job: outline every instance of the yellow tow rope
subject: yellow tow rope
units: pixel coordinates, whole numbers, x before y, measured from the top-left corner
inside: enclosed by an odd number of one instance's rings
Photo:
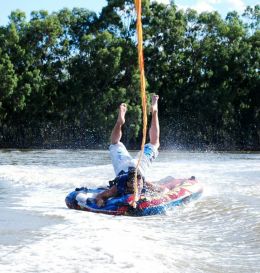
[[[136,169],[137,170],[141,161],[144,151],[144,146],[146,141],[147,123],[147,105],[145,78],[144,64],[143,47],[143,38],[142,23],[141,19],[142,11],[142,0],[135,0],[135,7],[137,15],[136,28],[137,37],[138,45],[138,60],[140,75],[140,92],[142,104],[143,118],[143,134],[141,146],[141,150]],[[136,207],[136,203],[139,199],[137,179],[137,172],[135,173],[134,192],[134,200],[133,205],[134,209]]]

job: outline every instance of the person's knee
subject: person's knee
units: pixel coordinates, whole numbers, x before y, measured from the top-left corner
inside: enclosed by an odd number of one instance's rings
[[[120,143],[120,141],[118,140],[114,141],[116,140],[111,140],[111,145],[116,145]]]
[[[144,153],[149,156],[152,155],[154,156],[152,157],[157,157],[158,153],[158,149],[160,145],[159,141],[158,143],[153,143],[149,142],[151,143],[146,144],[144,148]]]
[[[160,146],[160,142],[158,141],[154,142],[150,142],[151,146],[152,144],[156,150],[158,150]]]
[[[109,150],[110,152],[113,151],[117,150],[120,146],[120,142],[116,142],[118,143],[111,143],[109,146]]]

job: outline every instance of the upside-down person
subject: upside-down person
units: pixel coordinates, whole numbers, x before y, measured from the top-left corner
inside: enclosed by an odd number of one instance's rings
[[[127,109],[126,103],[122,103],[119,108],[118,117],[111,134],[111,144],[109,148],[112,161],[116,177],[113,181],[110,181],[110,188],[101,193],[96,196],[96,204],[99,206],[104,206],[106,199],[111,197],[134,193],[134,180],[136,167],[139,155],[134,158],[133,159],[122,142],[120,142],[122,135],[122,127],[125,122],[125,116]],[[160,133],[158,114],[158,103],[159,95],[152,95],[151,112],[152,118],[149,133],[150,142],[145,145],[143,155],[137,171],[137,178],[138,192],[139,194],[146,189],[159,192],[165,190],[165,189],[159,186],[156,186],[149,182],[145,181],[146,174],[152,163],[158,155],[158,149],[160,145],[159,139]]]

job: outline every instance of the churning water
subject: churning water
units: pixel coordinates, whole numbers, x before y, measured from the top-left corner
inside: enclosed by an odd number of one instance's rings
[[[194,176],[204,184],[204,193],[200,199],[185,206],[178,207],[164,215],[137,218],[121,216],[111,216],[67,209],[64,202],[65,196],[76,187],[84,186],[93,187],[104,185],[114,176],[107,151],[67,150],[33,150],[29,151],[7,150],[0,150],[0,272],[19,273],[37,272],[68,273],[78,272],[105,273],[137,273],[212,272],[260,272],[260,153],[208,153],[174,152],[162,151],[153,166],[149,175],[150,180],[155,181],[170,175],[179,178]]]

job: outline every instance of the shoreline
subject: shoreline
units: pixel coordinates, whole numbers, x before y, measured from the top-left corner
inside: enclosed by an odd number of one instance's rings
[[[48,145],[34,146],[34,145],[29,147],[25,146],[1,146],[0,144],[0,150],[10,151],[15,150],[25,151],[38,150],[76,150],[99,151],[103,151],[101,150],[107,151],[108,149],[109,144],[105,145],[97,145],[93,147],[87,147],[83,145],[78,146],[74,145]],[[260,147],[251,148],[241,148],[228,149],[222,148],[224,149],[213,148],[212,146],[208,147],[201,148],[195,147],[191,148],[185,147],[172,146],[170,147],[160,147],[159,150],[161,151],[184,152],[199,152],[197,153],[203,152],[201,153],[206,152],[211,153],[209,152],[218,153],[260,153]],[[137,147],[130,147],[129,151],[136,151],[141,150]]]

